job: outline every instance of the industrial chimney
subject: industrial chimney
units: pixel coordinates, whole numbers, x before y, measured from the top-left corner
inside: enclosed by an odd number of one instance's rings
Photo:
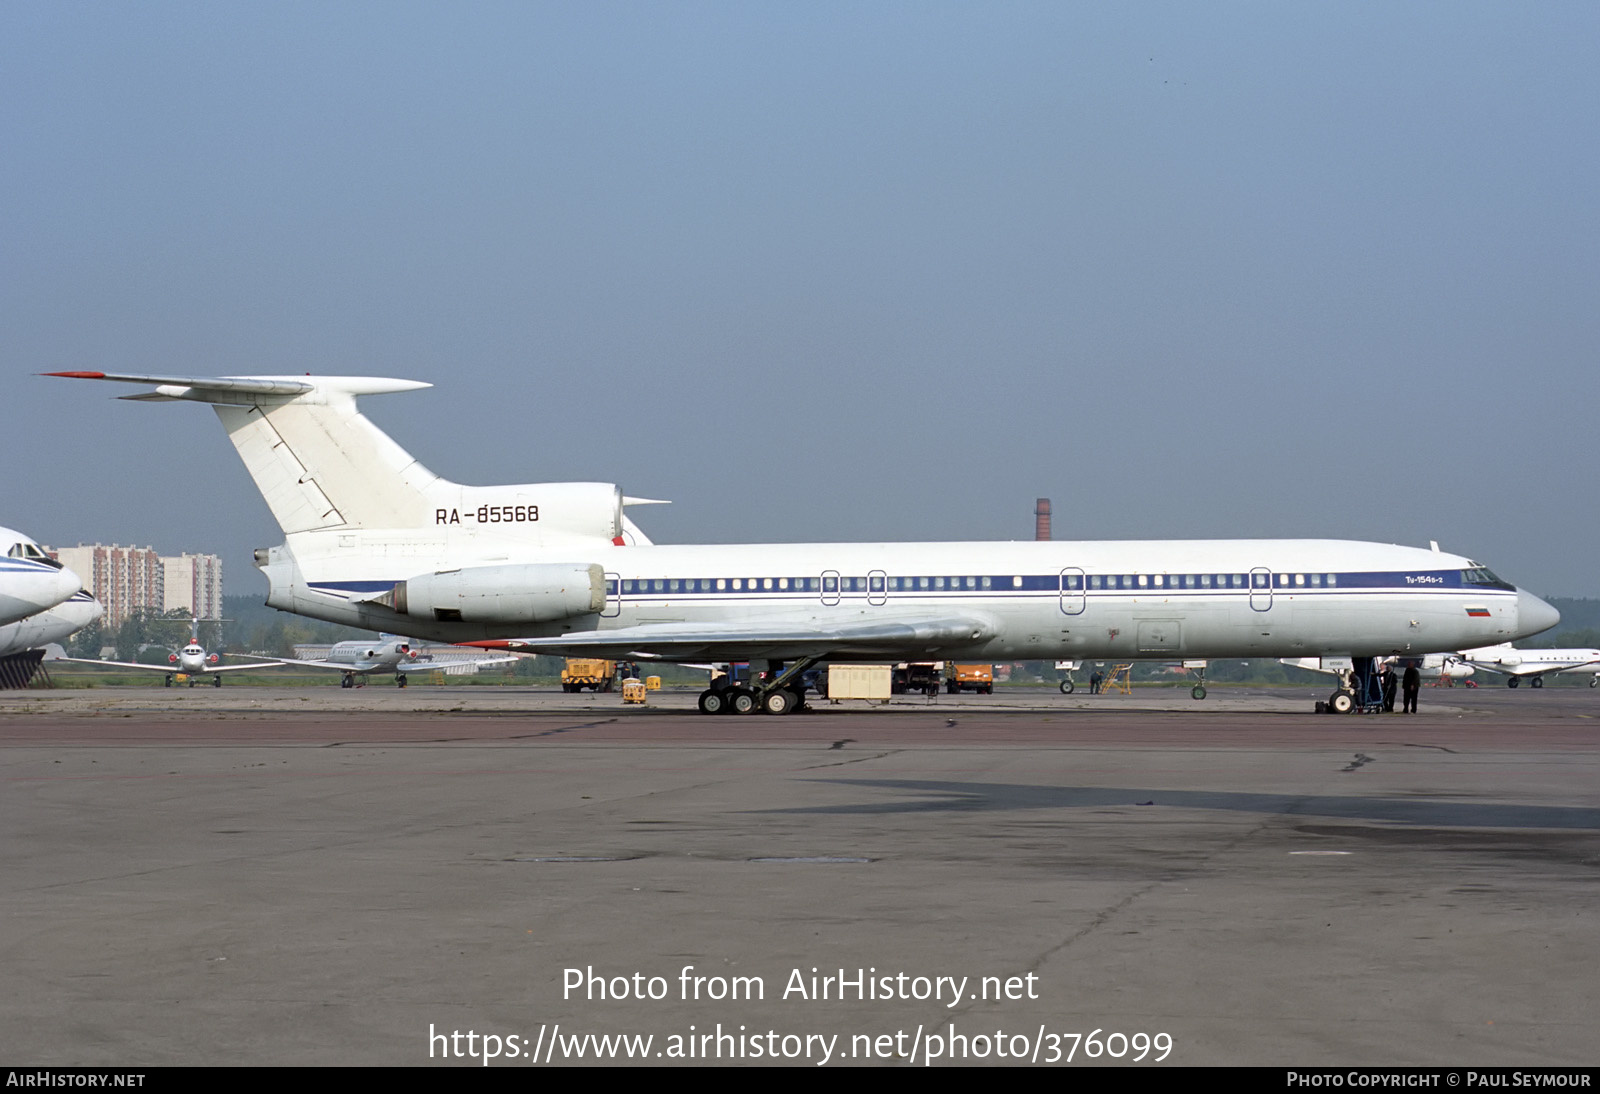
[[[1036,500],[1035,515],[1035,541],[1048,541],[1052,539],[1051,522],[1051,503],[1049,498],[1040,498]]]

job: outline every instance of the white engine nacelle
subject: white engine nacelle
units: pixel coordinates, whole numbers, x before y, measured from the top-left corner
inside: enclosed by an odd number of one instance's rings
[[[396,584],[392,604],[397,613],[439,621],[493,624],[526,624],[551,622],[579,615],[600,613],[606,603],[606,586],[603,568],[597,564],[523,564],[464,568],[421,575]]]

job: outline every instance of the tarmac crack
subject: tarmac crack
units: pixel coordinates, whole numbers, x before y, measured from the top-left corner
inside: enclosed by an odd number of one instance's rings
[[[810,765],[800,768],[800,770],[812,771],[849,765],[881,759],[897,754],[904,750],[894,749],[868,755],[863,755],[837,761]]]
[[[513,735],[505,739],[512,740],[523,740],[551,736],[583,729],[601,726],[618,722],[619,718],[610,718],[602,720],[557,728],[523,735]]]

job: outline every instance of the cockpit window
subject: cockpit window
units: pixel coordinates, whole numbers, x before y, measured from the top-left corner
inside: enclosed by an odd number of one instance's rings
[[[25,541],[19,541],[11,546],[7,552],[8,557],[28,559],[34,561],[40,562],[57,569],[62,568],[62,564],[51,558],[36,544]]]
[[[1479,566],[1462,571],[1462,582],[1466,585],[1495,588],[1514,592],[1514,586],[1500,578],[1487,568]]]

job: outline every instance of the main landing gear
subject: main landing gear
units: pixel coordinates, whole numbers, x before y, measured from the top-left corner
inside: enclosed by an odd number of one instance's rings
[[[1364,713],[1379,713],[1383,711],[1383,696],[1375,659],[1371,657],[1352,657],[1352,667],[1347,681],[1324,702],[1316,704],[1316,711],[1335,714]]]
[[[342,677],[340,686],[343,688],[353,688],[355,685],[355,679],[353,674],[349,673],[345,673]]]
[[[739,685],[723,688],[708,688],[699,695],[698,708],[704,714],[720,714],[724,713],[747,714],[759,710],[770,715],[786,715],[805,708],[804,685],[800,682],[802,674],[822,659],[814,657],[805,657],[797,660],[780,672],[776,671],[781,663],[774,663],[773,670],[776,674],[771,680],[752,686]]]

